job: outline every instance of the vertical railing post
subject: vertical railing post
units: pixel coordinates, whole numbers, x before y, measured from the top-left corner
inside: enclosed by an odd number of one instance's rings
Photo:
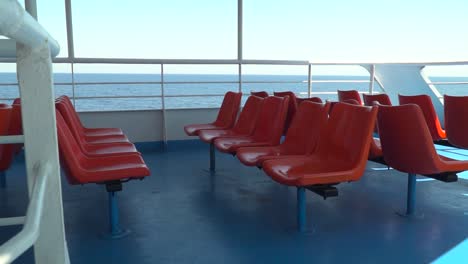
[[[375,65],[373,64],[371,65],[370,74],[369,90],[369,94],[373,94],[374,92],[375,75]]]
[[[72,61],[71,66],[71,72],[72,88],[72,94],[73,104],[76,109],[77,109],[77,107],[75,97],[76,96],[75,93],[75,86],[74,69],[74,64]]]
[[[308,66],[308,98],[312,97],[311,96],[311,84],[312,80],[311,69],[311,63],[309,63]]]
[[[239,63],[238,68],[238,92],[242,93],[241,92],[243,91],[242,86],[243,81],[242,78],[242,65],[243,64]]]
[[[34,246],[35,263],[69,263],[67,247],[65,237],[60,171],[58,156],[58,145],[56,127],[52,65],[50,52],[47,40],[40,46],[33,49],[21,44],[17,44],[17,69],[22,109],[22,123],[24,136],[25,154],[28,188],[30,195],[37,173],[38,168],[42,163],[50,165],[52,175],[50,175],[44,200],[43,217],[40,228],[41,232]]]
[[[160,70],[161,80],[161,96],[162,116],[162,126],[163,146],[164,150],[167,150],[167,134],[166,115],[165,97],[164,78],[164,64],[161,64]]]

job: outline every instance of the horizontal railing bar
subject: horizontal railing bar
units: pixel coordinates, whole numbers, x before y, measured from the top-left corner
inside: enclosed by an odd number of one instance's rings
[[[44,198],[47,186],[47,180],[50,175],[50,166],[45,162],[39,169],[33,188],[28,207],[23,228],[21,231],[12,238],[4,243],[0,248],[0,263],[9,263],[13,261],[33,245],[39,236],[44,204]]]
[[[20,225],[24,224],[25,218],[24,216],[20,216],[18,217],[14,217],[0,218],[0,226],[5,226]]]
[[[75,85],[115,85],[113,84],[122,85],[133,85],[156,84],[162,84],[162,82],[75,82]],[[237,81],[185,81],[183,82],[164,82],[164,84],[235,84],[239,82]],[[311,80],[311,83],[369,83],[369,80]],[[243,81],[243,83],[290,83],[304,83],[308,81]],[[427,85],[464,85],[468,84],[468,82],[431,82]],[[0,83],[0,86],[17,86],[19,83]],[[55,83],[55,85],[63,86],[66,85],[71,85],[74,83],[63,82]]]
[[[426,83],[429,85],[464,85],[468,84],[468,81],[464,81],[466,82],[432,82]]]
[[[0,136],[0,144],[17,144],[24,143],[24,135],[12,135],[8,136]]]

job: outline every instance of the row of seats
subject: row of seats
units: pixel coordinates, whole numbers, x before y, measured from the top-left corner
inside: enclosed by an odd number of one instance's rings
[[[298,207],[298,230],[305,230],[305,189],[310,190],[324,197],[336,196],[338,192],[335,186],[340,183],[360,180],[367,162],[371,156],[372,144],[377,145],[384,162],[398,170],[409,173],[408,184],[407,214],[411,216],[414,212],[415,190],[415,174],[420,174],[440,180],[449,181],[457,180],[456,173],[468,169],[468,162],[456,161],[437,155],[431,137],[421,110],[418,106],[412,104],[400,106],[375,106],[369,107],[347,103],[336,103],[329,115],[330,102],[324,104],[302,101],[292,121],[283,143],[279,144],[278,134],[282,131],[284,124],[289,97],[270,96],[262,99],[256,96],[250,96],[234,127],[230,129],[205,129],[197,132],[201,140],[211,143],[210,153],[213,154],[214,148],[237,156],[244,165],[261,167],[268,176],[279,183],[297,187]],[[232,130],[242,123],[252,125],[251,135],[235,135]],[[376,144],[371,135],[377,117],[381,141]],[[257,109],[258,113],[253,113],[252,109]],[[214,161],[214,155],[209,160]]]
[[[4,136],[8,136],[21,135],[22,133],[21,112],[20,99],[18,98],[13,101],[12,105],[0,104],[0,120],[3,120],[0,123],[0,135]],[[6,172],[10,167],[13,162],[15,155],[21,151],[23,144],[0,144],[0,187],[6,187]]]
[[[435,143],[448,144],[443,140],[447,140],[450,145],[460,148],[468,148],[468,125],[465,117],[468,112],[468,96],[456,96],[444,95],[444,112],[445,130],[442,126],[435,110],[430,95],[413,95],[409,96],[405,95],[398,95],[399,105],[412,104],[418,105],[422,111],[424,117],[432,138]],[[389,97],[385,94],[375,94],[371,95],[367,94],[363,94],[363,104],[369,106],[376,101],[383,105],[392,105]],[[360,96],[357,90],[341,91],[339,89],[338,93],[339,101],[354,100],[361,104]]]
[[[61,163],[70,184],[81,184],[94,183],[106,185],[106,189],[109,194],[109,218],[110,232],[107,236],[110,238],[120,238],[127,235],[130,231],[122,229],[119,225],[118,210],[116,196],[115,192],[122,190],[122,183],[136,179],[141,179],[150,175],[150,171],[144,161],[142,156],[119,128],[88,128],[83,126],[70,100],[67,96],[62,96],[56,99],[56,111],[57,131]]]

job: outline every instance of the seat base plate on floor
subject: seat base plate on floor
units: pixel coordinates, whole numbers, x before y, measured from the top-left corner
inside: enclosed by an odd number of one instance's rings
[[[399,216],[403,218],[414,219],[419,220],[424,218],[424,214],[419,212],[416,212],[410,215],[405,212],[407,211],[396,211],[395,213]]]
[[[103,233],[101,234],[101,238],[108,240],[122,239],[122,238],[126,237],[131,234],[131,230],[127,229],[122,229],[118,231],[113,233],[109,232],[107,233]]]

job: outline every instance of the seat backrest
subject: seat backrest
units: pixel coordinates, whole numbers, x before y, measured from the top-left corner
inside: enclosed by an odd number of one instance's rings
[[[61,111],[65,108],[68,109],[67,113],[61,112],[62,115],[65,120],[70,127],[74,125],[76,130],[77,128],[79,133],[84,133],[84,126],[83,126],[79,117],[69,97],[65,95],[63,95],[56,99],[56,107],[59,103],[63,108],[58,109]],[[68,123],[73,122],[73,125]]]
[[[57,135],[58,139],[60,156],[60,160],[62,165],[66,172],[67,178],[70,184],[75,184],[84,183],[87,181],[80,178],[81,174],[80,171],[82,168],[81,163],[85,158],[77,141],[76,141],[65,120],[61,115],[60,111],[56,110]]]
[[[253,140],[260,142],[268,142],[273,145],[278,145],[281,137],[284,127],[288,106],[289,101],[289,97],[281,97],[271,96],[264,99],[262,107],[259,114],[253,135]]]
[[[286,92],[274,92],[274,96],[283,97],[288,96],[289,98],[289,102],[288,109],[285,126],[283,134],[286,134],[293,119],[298,107],[297,98],[295,94],[293,92],[289,91],[284,91]]]
[[[307,101],[318,103],[323,103],[322,99],[318,97],[305,98],[301,98],[297,97],[296,99],[297,101],[298,107],[302,102]]]
[[[85,136],[83,129],[84,128],[80,126],[80,122],[79,120],[77,121],[73,113],[75,111],[65,103],[62,101],[56,101],[56,109],[60,112],[61,116],[64,120],[69,128],[76,141],[81,143],[86,141]]]
[[[251,95],[257,96],[258,97],[265,98],[269,96],[269,94],[265,91],[259,91],[257,92],[251,91]]]
[[[328,109],[330,104],[324,104],[306,101],[306,102],[301,103],[288,131],[285,140],[280,146],[281,150],[286,153],[305,154],[315,151],[316,146],[322,131],[324,128],[328,119]]]
[[[432,139],[421,109],[416,104],[406,104],[399,106],[379,106],[378,119],[381,146],[386,163],[390,166],[396,169],[407,173],[426,174],[438,173],[436,156],[438,158]]]
[[[0,136],[8,135],[8,131],[10,124],[12,109],[11,107],[4,107],[0,108]],[[4,145],[6,144],[0,144],[0,171],[4,171],[8,169],[9,168],[11,164],[5,156],[9,154],[6,153],[7,147],[12,144]]]
[[[258,115],[262,106],[264,99],[256,96],[249,96],[245,104],[233,129],[234,132],[239,134],[246,135],[250,135],[254,132],[255,125],[257,122]]]
[[[326,128],[321,136],[317,147],[316,154],[326,159],[332,159],[340,162],[340,170],[354,170],[351,180],[358,180],[363,174],[367,161],[372,133],[376,118],[377,112],[377,107],[370,107],[353,105],[344,103],[335,104],[328,120]]]
[[[445,128],[447,138],[450,143],[455,146],[461,148],[468,148],[468,96],[454,96],[444,95],[444,106]]]
[[[377,101],[379,104],[384,105],[389,105],[391,106],[392,104],[388,95],[384,93],[380,94],[363,94],[363,97],[364,105],[368,106],[372,106],[374,101]]]
[[[243,93],[236,93],[230,91],[226,93],[214,124],[215,125],[220,127],[233,128],[239,110],[242,94]]]
[[[356,90],[339,90],[337,91],[338,95],[338,101],[341,102],[342,102],[349,99],[353,99],[357,101],[360,105],[362,105],[362,101],[358,91]]]
[[[433,141],[437,141],[446,138],[445,132],[442,128],[439,120],[431,100],[430,96],[425,94],[421,95],[408,96],[399,95],[399,104],[401,105],[410,104],[414,104],[418,105],[421,109],[432,137]]]
[[[344,100],[341,102],[350,104],[355,105],[361,105],[359,102],[354,99],[348,99]]]

